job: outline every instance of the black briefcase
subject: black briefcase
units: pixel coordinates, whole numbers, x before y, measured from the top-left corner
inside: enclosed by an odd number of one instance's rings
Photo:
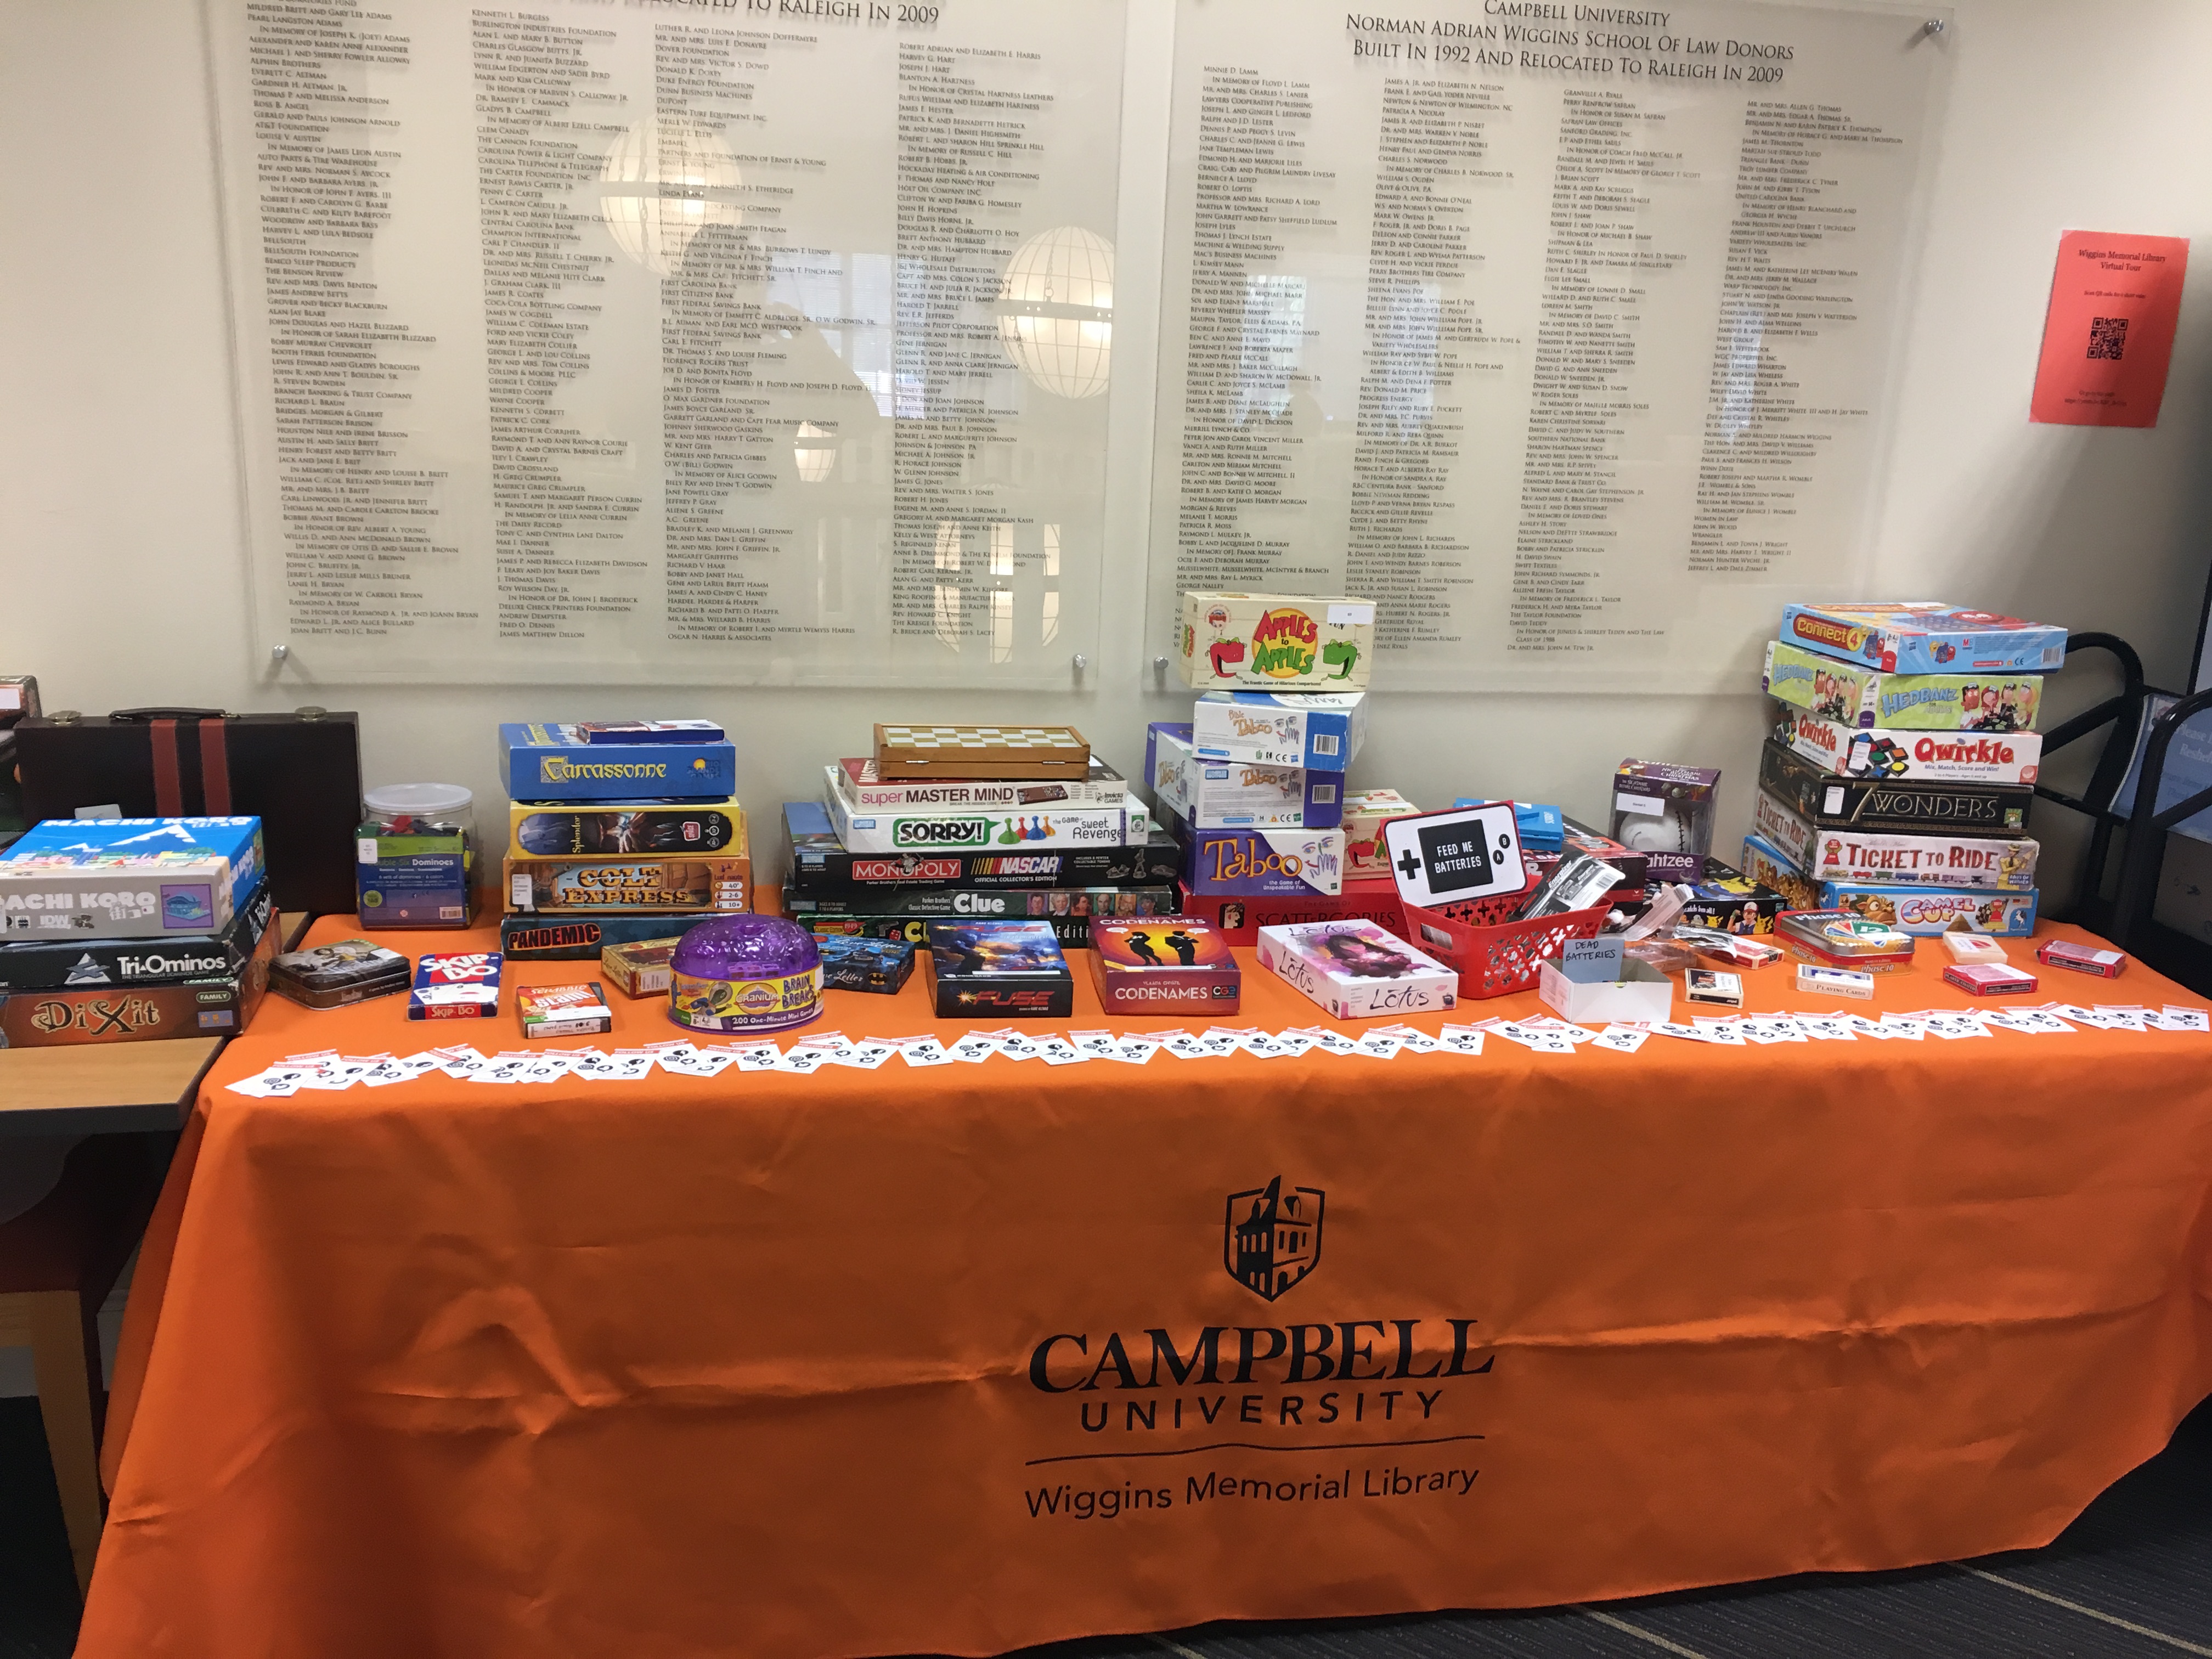
[[[103,718],[64,713],[22,720],[15,729],[25,817],[29,822],[75,817],[81,807],[114,806],[125,817],[253,815],[261,818],[271,890],[278,909],[329,914],[356,909],[355,836],[362,811],[356,715],[309,708],[286,714],[228,714],[220,710],[161,708],[121,710]]]

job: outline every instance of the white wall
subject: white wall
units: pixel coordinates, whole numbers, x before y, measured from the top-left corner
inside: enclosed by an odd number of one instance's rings
[[[498,719],[718,715],[739,735],[741,793],[758,810],[811,791],[823,760],[859,750],[878,718],[1004,718],[981,694],[933,694],[918,708],[871,692],[594,690],[578,686],[298,690],[250,664],[216,198],[198,8],[187,0],[0,0],[0,672],[37,672],[50,705],[94,711],[154,702],[273,709],[312,701],[362,711],[368,781],[451,778],[495,799],[489,732]],[[1945,46],[1954,60],[1871,597],[1942,598],[2131,638],[2165,684],[2186,673],[2210,547],[2206,271],[2190,284],[2162,425],[2150,433],[2031,427],[2024,417],[2058,232],[2066,228],[2197,235],[2212,218],[2212,107],[2201,86],[2212,57],[2212,7],[2199,0],[1959,0]],[[1725,767],[1724,832],[1743,823],[1763,711],[1753,688],[1733,696],[1386,696],[1355,777],[1441,805],[1460,790],[1504,791],[1598,815],[1611,766],[1626,754]],[[1144,534],[1170,0],[1133,0],[1117,362],[1108,544],[1130,550],[1131,575],[1109,583],[1099,661],[1084,693],[1023,697],[1022,717],[1073,720],[1124,769],[1137,763],[1146,720],[1171,716],[1181,700],[1152,692],[1134,560]]]

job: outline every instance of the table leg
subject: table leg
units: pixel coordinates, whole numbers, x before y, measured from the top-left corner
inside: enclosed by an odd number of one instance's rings
[[[98,1471],[97,1431],[100,1397],[101,1359],[94,1314],[75,1291],[22,1292],[11,1298],[23,1305],[31,1340],[40,1408],[81,1595],[88,1586],[103,1523],[104,1504]]]

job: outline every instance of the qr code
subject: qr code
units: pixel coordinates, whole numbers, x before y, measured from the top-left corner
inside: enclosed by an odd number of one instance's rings
[[[2123,359],[2128,319],[2096,317],[2092,319],[2087,356],[2089,360],[2118,362]]]

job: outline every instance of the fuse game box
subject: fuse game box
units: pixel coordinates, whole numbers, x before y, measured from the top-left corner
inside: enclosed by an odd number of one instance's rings
[[[1889,673],[1923,674],[1961,673],[1968,671],[2030,672],[2054,671],[2063,665],[2068,630],[1936,602],[1787,605],[1782,619],[1782,641]]]
[[[1073,1012],[1073,977],[1058,939],[1048,921],[941,921],[927,924],[927,945],[931,960],[934,1010],[939,1018],[969,1018],[994,1016],[1064,1017]]]
[[[1092,951],[1089,960],[1103,1010],[1119,1014],[1225,1014],[1237,1012],[1241,994],[1241,971],[1226,940],[1218,930],[1194,918],[1173,916],[1158,921],[1099,918],[1091,924]]]

